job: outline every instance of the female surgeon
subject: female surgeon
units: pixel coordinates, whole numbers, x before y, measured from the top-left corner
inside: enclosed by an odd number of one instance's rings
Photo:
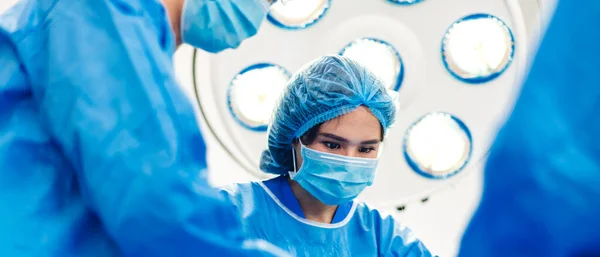
[[[193,107],[180,89],[174,75],[172,55],[179,38],[192,45],[212,52],[237,47],[242,40],[255,34],[269,8],[267,0],[159,0],[22,0],[0,17],[0,256],[82,256],[97,257],[120,256],[270,256],[280,250],[263,241],[247,240],[240,224],[239,215],[221,195],[207,184],[206,147],[195,117]]]
[[[429,252],[407,227],[402,226],[391,216],[385,215],[354,199],[364,188],[372,184],[377,166],[381,143],[388,128],[394,121],[395,107],[384,86],[368,71],[352,60],[338,56],[325,56],[314,61],[303,68],[291,79],[275,111],[268,135],[268,149],[263,153],[260,166],[263,171],[280,175],[272,180],[231,185],[223,188],[222,192],[236,204],[243,216],[246,232],[255,237],[265,239],[297,256],[432,256]]]

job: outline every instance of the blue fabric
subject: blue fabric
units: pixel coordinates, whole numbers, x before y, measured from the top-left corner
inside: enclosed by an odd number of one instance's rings
[[[185,0],[182,12],[181,30],[182,38],[184,42],[212,53],[216,53],[229,48],[236,48],[240,45],[242,41],[256,34],[261,24],[265,19],[269,10],[269,5],[267,0]]]
[[[350,112],[362,105],[368,107],[374,116],[378,118],[385,132],[395,119],[395,107],[392,100],[383,84],[373,74],[353,60],[345,57],[332,55],[319,58],[305,66],[291,78],[275,111],[273,119],[269,127],[268,138],[268,149],[261,155],[260,168],[265,172],[276,174],[285,174],[293,169],[293,163],[291,151],[293,138],[298,138],[311,128],[319,124]]]
[[[329,205],[338,205],[349,202],[354,199],[368,186],[372,185],[375,175],[378,162],[378,158],[364,158],[352,157],[317,151],[309,148],[301,144],[301,152],[303,161],[302,165],[297,171],[289,172],[291,179],[296,181],[307,191],[314,197],[323,203]]]
[[[282,204],[295,214],[300,217],[305,219],[306,218],[302,210],[300,205],[295,196],[289,184],[287,176],[279,176],[269,180],[263,181],[263,183],[274,195]],[[353,205],[353,201],[351,201],[340,205],[339,204],[331,223],[336,223],[340,222],[347,216],[351,209]]]
[[[222,192],[234,202],[242,215],[246,232],[253,237],[262,238],[289,252],[294,256],[362,256],[427,257],[432,255],[407,227],[401,225],[391,215],[385,215],[363,203],[355,202],[348,215],[340,222],[333,224],[323,224],[309,221],[300,217],[294,217],[275,201],[282,201],[269,194],[261,182],[253,182],[230,185],[222,188]]]
[[[262,241],[246,241],[236,210],[218,191],[207,184],[205,143],[197,125],[193,108],[176,83],[172,60],[174,42],[164,9],[159,1],[115,0],[22,0],[16,6],[0,16],[0,211],[0,256],[234,256],[271,256],[261,248],[274,248]]]
[[[559,1],[554,17],[547,30],[513,113],[497,137],[485,168],[484,190],[481,202],[464,235],[459,257],[509,256],[513,257],[528,256],[562,257],[567,256],[600,256],[600,77],[598,71],[600,64],[600,1],[594,0],[570,1]]]

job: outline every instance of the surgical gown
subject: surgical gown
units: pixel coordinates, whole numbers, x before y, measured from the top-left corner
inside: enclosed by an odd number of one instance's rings
[[[600,256],[600,28],[600,0],[562,1],[558,3],[556,11],[540,47],[513,113],[497,137],[485,168],[484,191],[480,205],[464,235],[459,257],[521,257],[543,256],[548,257],[583,257]]]
[[[383,214],[356,200],[347,204],[339,206],[330,225],[306,220],[285,176],[280,176],[263,182],[255,182],[235,184],[222,187],[222,193],[234,202],[242,215],[246,232],[253,237],[264,239],[289,252],[294,256],[365,256],[428,257],[432,255],[410,230],[396,221],[392,216]]]
[[[265,251],[278,251],[263,241],[246,241],[237,212],[218,192],[207,184],[205,144],[196,122],[193,108],[176,83],[171,59],[174,49],[174,41],[163,6],[156,0],[24,0],[0,16],[0,256],[220,256],[273,256]]]

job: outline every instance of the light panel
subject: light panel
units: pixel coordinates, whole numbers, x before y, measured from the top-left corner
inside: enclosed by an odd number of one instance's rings
[[[227,97],[229,108],[236,121],[245,128],[257,131],[266,131],[273,110],[280,95],[287,83],[290,77],[289,72],[280,66],[273,64],[261,63],[250,66],[236,75],[231,82]]]
[[[347,45],[340,53],[340,55],[348,57],[360,63],[377,76],[384,84],[388,89],[398,91],[401,85],[403,77],[403,65],[399,54],[393,46],[384,41],[371,38],[360,38]]]
[[[294,1],[289,1],[284,4],[280,1],[274,3],[271,7],[270,12],[267,18],[274,24],[282,28],[289,29],[301,29],[306,28],[314,24],[320,20],[330,7],[331,0],[296,0]]]
[[[447,178],[457,173],[466,165],[471,154],[471,136],[469,131],[462,121],[446,113],[431,113],[424,116],[416,122],[407,130],[404,140],[404,153],[407,161],[413,170],[422,175],[429,178]]]
[[[514,38],[512,33],[505,23],[495,16],[484,14],[475,14],[463,18],[454,23],[447,31],[444,37],[442,45],[442,57],[447,69],[452,75],[461,80],[468,83],[483,83],[491,80],[497,77],[508,67],[514,56]]]
[[[400,5],[410,5],[422,2],[424,0],[388,0],[389,2]]]

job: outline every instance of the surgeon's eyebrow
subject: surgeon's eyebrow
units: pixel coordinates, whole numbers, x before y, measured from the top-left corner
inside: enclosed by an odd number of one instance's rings
[[[326,137],[340,142],[347,143],[349,142],[349,140],[345,138],[333,134],[327,133],[319,133],[320,136]],[[359,144],[375,144],[379,143],[379,140],[377,139],[374,139],[370,140],[363,141]]]

